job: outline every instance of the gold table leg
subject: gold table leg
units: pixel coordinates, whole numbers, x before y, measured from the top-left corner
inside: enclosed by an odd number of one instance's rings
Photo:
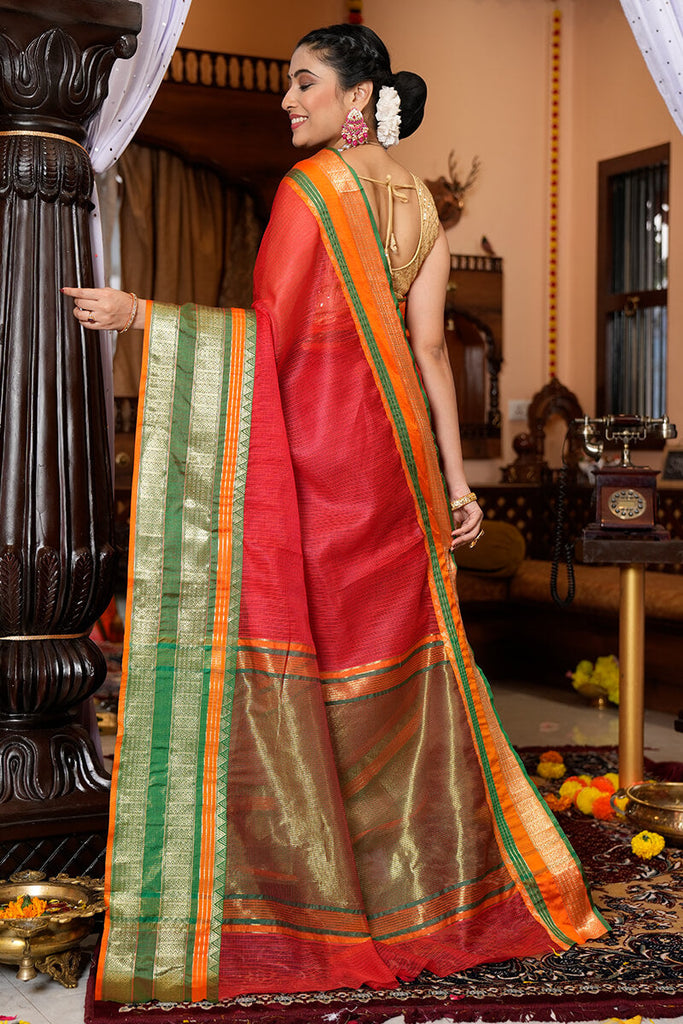
[[[619,751],[619,780],[622,788],[643,780],[644,718],[644,640],[645,618],[645,569],[643,564],[628,564],[620,568],[619,660],[620,664]]]

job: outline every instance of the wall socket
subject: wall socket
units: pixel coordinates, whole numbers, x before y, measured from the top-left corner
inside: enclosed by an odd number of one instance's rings
[[[508,400],[508,417],[510,421],[526,421],[528,410],[530,404],[529,400],[524,399]]]

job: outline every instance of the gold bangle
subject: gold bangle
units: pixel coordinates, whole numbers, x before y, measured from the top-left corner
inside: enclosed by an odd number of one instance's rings
[[[477,495],[472,491],[471,491],[462,497],[450,501],[450,507],[451,511],[455,511],[465,506],[466,505],[477,501]]]
[[[127,332],[131,327],[137,314],[138,306],[138,298],[135,293],[130,293],[132,301],[131,312],[125,326],[118,331],[119,334]]]

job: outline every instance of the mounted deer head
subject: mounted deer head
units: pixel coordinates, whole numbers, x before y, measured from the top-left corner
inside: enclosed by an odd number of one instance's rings
[[[450,176],[450,180],[443,176],[436,181],[425,180],[425,183],[434,197],[439,219],[445,228],[453,227],[458,223],[464,207],[464,197],[474,184],[481,166],[479,158],[475,156],[466,179],[462,181],[458,178],[457,165],[453,150],[449,155],[448,168]]]

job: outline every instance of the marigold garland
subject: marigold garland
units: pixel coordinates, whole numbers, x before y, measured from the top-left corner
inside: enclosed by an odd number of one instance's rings
[[[619,786],[618,774],[614,773],[608,773],[594,778],[588,775],[575,775],[567,777],[560,787],[558,795],[549,794],[544,798],[553,811],[563,812],[573,806],[583,814],[601,820],[610,820],[615,817],[615,803],[618,807],[619,801],[615,794]],[[537,773],[542,776],[540,769],[543,762],[539,762]]]
[[[562,783],[557,793],[551,792],[543,795],[550,810],[556,813],[562,813],[574,807],[582,814],[604,821],[609,821],[617,817],[622,818],[628,802],[628,796],[617,796],[619,782],[618,773],[610,772],[600,776],[592,777],[586,774],[569,776]],[[648,860],[658,855],[664,849],[665,841],[660,834],[642,830],[631,841],[632,852],[638,857]],[[566,769],[560,754],[552,750],[541,754],[536,770],[536,774],[546,779],[563,777]]]
[[[549,249],[548,302],[548,328],[549,378],[556,378],[557,328],[557,307],[558,221],[559,162],[560,110],[559,105],[560,73],[561,13],[557,8],[553,13],[552,45],[551,128],[550,163]]]

